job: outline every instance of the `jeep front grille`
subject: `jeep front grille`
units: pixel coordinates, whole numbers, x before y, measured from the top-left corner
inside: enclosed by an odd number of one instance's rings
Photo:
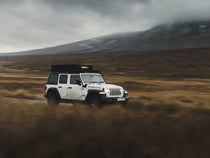
[[[119,89],[110,89],[110,96],[120,96],[121,94],[121,90]]]

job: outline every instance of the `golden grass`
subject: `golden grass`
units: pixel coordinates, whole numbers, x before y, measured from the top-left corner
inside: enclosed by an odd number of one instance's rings
[[[200,157],[205,157],[209,155],[208,142],[210,141],[209,134],[210,113],[207,102],[204,102],[202,106],[198,106],[195,100],[194,96],[185,96],[185,92],[173,94],[168,92],[163,93],[151,92],[145,93],[141,92],[136,94],[134,90],[130,95],[132,98],[127,108],[123,108],[118,105],[111,105],[99,110],[89,109],[86,105],[68,106],[61,106],[57,108],[51,108],[45,104],[30,103],[19,101],[14,102],[9,99],[1,99],[0,110],[0,139],[1,155],[4,157],[41,157],[45,158],[58,157],[73,157],[77,158],[84,157],[116,157],[140,157],[144,158],[153,157],[159,157],[163,158],[174,157],[188,157],[195,158]],[[18,93],[26,94],[24,90]]]
[[[30,90],[27,91],[22,89],[19,89],[11,91],[7,90],[0,90],[0,96],[8,97],[9,98],[13,98],[26,99],[30,99],[34,100],[35,99],[39,99],[41,98],[40,95],[36,94],[30,92]]]
[[[173,104],[164,105],[160,104],[154,104],[146,105],[136,102],[130,102],[127,108],[123,108],[118,105],[108,106],[102,109],[96,110],[90,109],[86,106],[82,105],[74,106],[62,106],[55,108],[51,108],[45,104],[40,104],[14,103],[9,100],[1,98],[0,113],[0,138],[1,155],[4,157],[41,157],[45,158],[52,157],[112,157],[116,158],[127,157],[140,157],[144,158],[153,157],[159,157],[163,158],[174,157],[189,157],[193,158],[202,157],[206,157],[210,154],[208,144],[210,140],[209,133],[210,112],[208,109],[194,108],[188,108]]]
[[[170,80],[123,77],[115,76],[105,76],[108,82],[119,84],[127,88],[131,99],[126,109],[118,105],[108,105],[101,109],[89,109],[86,105],[67,106],[68,104],[55,108],[51,108],[45,103],[36,103],[31,100],[43,99],[44,91],[42,87],[46,81],[42,76],[30,79],[30,75],[19,75],[19,78],[6,76],[2,75],[0,95],[2,96],[0,106],[0,146],[2,150],[0,152],[3,157],[59,157],[113,157],[117,158],[126,157],[140,157],[145,158],[152,157],[159,157],[163,158],[174,157],[189,157],[194,158],[201,157],[205,157],[209,155],[208,144],[210,140],[209,134],[210,130],[209,125],[210,121],[209,98],[209,82]],[[10,84],[19,89],[10,89]],[[8,85],[6,80],[12,82]]]
[[[151,52],[147,53],[129,52],[110,53],[107,55],[104,53],[97,53],[82,55],[63,55],[41,56],[12,58],[4,59],[12,62],[3,63],[4,69],[0,69],[0,157],[28,157],[32,158],[41,157],[45,158],[60,157],[71,157],[75,158],[79,157],[116,158],[128,157],[145,158],[175,158],[179,157],[184,158],[204,158],[209,157],[210,153],[209,146],[210,136],[210,104],[210,82],[192,81],[187,81],[176,78],[183,77],[192,77],[205,78],[209,77],[209,51],[205,53],[201,51],[200,54],[188,52],[184,52],[180,53],[175,51],[169,52]],[[43,101],[44,87],[51,64],[58,63],[81,62],[85,64],[93,64],[105,74],[106,82],[121,85],[127,89],[131,98],[126,109],[118,105],[108,105],[101,109],[90,109],[86,106],[81,104],[74,106],[68,106],[68,104],[53,108],[44,103],[37,103]],[[196,64],[199,55],[201,61],[200,64]],[[110,63],[110,58],[116,62]],[[175,77],[172,79],[160,77]],[[143,77],[138,76],[148,76],[151,78]],[[14,70],[20,69],[24,71]]]

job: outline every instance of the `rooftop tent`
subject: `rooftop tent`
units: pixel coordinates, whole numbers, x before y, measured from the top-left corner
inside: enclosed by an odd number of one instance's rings
[[[51,68],[51,72],[66,73],[77,73],[90,72],[94,72],[93,70],[93,66],[91,65],[87,65],[71,64],[67,64],[65,65],[52,65]]]

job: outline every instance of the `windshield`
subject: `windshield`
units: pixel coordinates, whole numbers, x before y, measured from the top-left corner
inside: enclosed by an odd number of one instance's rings
[[[81,74],[82,79],[84,82],[85,83],[104,83],[105,82],[103,78],[100,74]]]

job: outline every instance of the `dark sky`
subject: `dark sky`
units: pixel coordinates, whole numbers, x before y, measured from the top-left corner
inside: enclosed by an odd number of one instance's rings
[[[181,21],[202,20],[208,19],[210,15],[210,0],[0,0],[0,52],[10,52],[47,47],[70,43],[72,42],[90,38],[114,33],[123,32],[140,31],[148,29],[156,25]]]

